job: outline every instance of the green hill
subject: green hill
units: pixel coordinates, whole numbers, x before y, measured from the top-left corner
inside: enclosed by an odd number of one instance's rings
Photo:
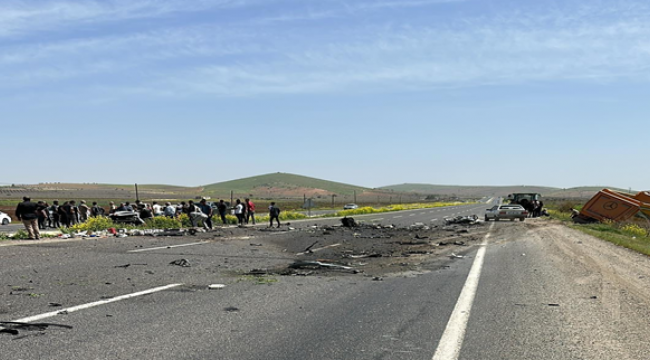
[[[274,192],[281,191],[285,193],[290,192],[295,192],[297,196],[302,196],[302,193],[307,190],[313,190],[327,194],[352,194],[356,191],[361,192],[368,190],[368,188],[347,184],[314,178],[298,175],[285,173],[273,173],[212,184],[204,186],[204,193],[208,194],[225,193],[232,191],[240,193]]]

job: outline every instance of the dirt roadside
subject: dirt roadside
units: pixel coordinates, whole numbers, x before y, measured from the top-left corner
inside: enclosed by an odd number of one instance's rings
[[[646,256],[577,231],[552,221],[542,222],[526,222],[526,240],[538,245],[544,252],[548,266],[555,269],[556,277],[550,279],[562,305],[562,339],[581,351],[584,358],[623,359],[648,359],[650,326],[647,320],[650,316],[650,258]]]

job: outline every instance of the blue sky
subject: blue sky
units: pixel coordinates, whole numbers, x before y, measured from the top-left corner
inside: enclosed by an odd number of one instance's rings
[[[114,0],[92,1],[52,0],[0,0],[0,130],[4,152],[0,183],[74,182],[204,184],[279,171],[372,187],[401,183],[492,185],[524,184],[563,187],[598,185],[649,190],[648,137],[650,106],[650,2],[637,0],[209,0]]]

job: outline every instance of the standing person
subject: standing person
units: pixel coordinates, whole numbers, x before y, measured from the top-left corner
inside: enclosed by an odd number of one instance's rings
[[[236,200],[235,210],[235,214],[237,217],[239,226],[243,226],[244,224],[244,218],[245,208],[244,204],[241,203],[240,198]]]
[[[279,207],[276,206],[275,202],[271,202],[269,209],[270,223],[269,227],[273,227],[273,221],[274,219],[277,221],[277,225],[278,229],[280,227],[280,223],[279,216],[281,211]]]
[[[227,209],[227,207],[224,201],[225,200],[220,200],[217,206],[218,211],[223,225],[226,225],[227,223],[226,215]]]
[[[90,212],[90,207],[88,207],[85,200],[81,200],[78,208],[79,214],[79,221],[82,222],[86,222],[88,219]]]
[[[58,212],[61,224],[61,226],[65,226],[67,228],[71,227],[70,226],[70,222],[69,215],[70,211],[69,209],[70,205],[68,201],[66,201],[65,203],[58,208]]]
[[[76,204],[76,200],[71,200],[70,199],[69,204],[70,213],[68,214],[71,226],[76,224],[79,223],[79,210]]]
[[[144,204],[140,205],[139,216],[143,221],[149,220],[147,219],[152,219],[154,216],[151,209],[147,206]]]
[[[154,216],[161,216],[163,215],[162,210],[162,206],[157,203],[157,201],[154,201],[152,207]]]
[[[22,202],[18,204],[15,213],[17,218],[22,221],[29,235],[29,240],[36,240],[40,239],[40,234],[38,224],[38,212],[39,208],[38,204],[31,202],[31,199],[25,195]]]
[[[167,217],[170,218],[174,218],[176,215],[176,207],[174,206],[172,206],[171,202],[166,202],[165,206],[163,210],[163,214]]]
[[[212,230],[213,226],[212,221],[213,212],[212,207],[208,204],[207,203],[206,199],[202,199],[200,202],[199,207],[202,212],[207,216],[203,221],[204,226],[207,230],[208,229]]]
[[[44,230],[45,228],[45,220],[49,217],[47,213],[47,205],[42,201],[38,201],[37,204],[37,208],[38,224],[39,230]]]
[[[110,201],[109,204],[109,214],[111,214],[115,213],[117,208],[114,202],[115,201]]]
[[[256,224],[255,217],[255,205],[250,199],[246,198],[245,202],[247,206],[246,220],[246,224],[248,224],[250,219],[252,219],[252,224],[254,225]]]
[[[91,215],[92,217],[96,217],[103,216],[105,212],[103,208],[99,206],[97,202],[93,202],[92,204],[91,211]]]
[[[51,219],[50,226],[52,228],[59,228],[61,225],[60,221],[59,206],[59,202],[58,200],[54,200],[52,206],[50,206],[49,210],[51,214],[50,219]]]
[[[196,221],[196,216],[193,216],[192,213],[197,212],[197,208],[194,204],[193,200],[189,200],[187,205],[188,206],[184,207],[183,212],[188,215],[189,219],[190,219],[191,227],[195,227],[198,225],[198,221]]]

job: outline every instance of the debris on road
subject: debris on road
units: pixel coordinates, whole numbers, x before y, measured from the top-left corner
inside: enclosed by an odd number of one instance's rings
[[[332,263],[326,263],[319,261],[298,261],[288,266],[293,269],[316,268],[328,268],[333,269],[350,270],[357,271],[353,267]]]
[[[444,222],[448,225],[456,224],[461,225],[474,225],[479,223],[480,221],[477,215],[473,215],[469,216],[459,216],[452,218],[446,218]]]
[[[341,222],[344,227],[350,228],[357,227],[358,225],[354,219],[355,218],[351,218],[345,217],[341,219]]]
[[[73,327],[69,325],[58,324],[50,323],[36,323],[14,322],[8,322],[0,321],[0,333],[7,333],[13,335],[19,335],[20,330],[31,331],[43,331],[51,327],[55,327],[67,329],[72,329]]]
[[[174,265],[184,267],[189,267],[191,266],[190,262],[186,259],[178,259],[169,263],[169,265]]]
[[[450,253],[452,254],[448,256],[451,258],[465,258],[465,256],[461,255],[457,255],[454,253]]]
[[[207,287],[210,289],[222,289],[226,287],[226,285],[222,284],[212,284]]]
[[[147,264],[144,264],[138,263],[136,264],[129,264],[114,266],[114,268],[127,268],[131,266],[147,266]]]

